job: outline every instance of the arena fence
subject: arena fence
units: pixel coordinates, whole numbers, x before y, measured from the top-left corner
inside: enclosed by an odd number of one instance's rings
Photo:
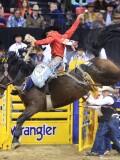
[[[27,121],[24,124],[22,128],[21,135],[21,141],[20,139],[21,144],[71,144],[72,142],[72,105],[69,105],[58,109],[52,110],[49,112],[40,112],[36,114]],[[12,136],[14,133],[16,126],[16,121],[17,119],[24,110],[24,106],[21,102],[20,98],[17,96],[11,96],[10,93],[13,88],[12,86],[9,86],[2,99],[2,107],[0,119],[1,119],[0,139],[2,139],[2,141],[0,141],[0,147],[4,149],[11,149]]]

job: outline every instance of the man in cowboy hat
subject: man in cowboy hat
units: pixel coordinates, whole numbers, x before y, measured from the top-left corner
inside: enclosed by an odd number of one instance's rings
[[[38,5],[34,5],[32,9],[33,11],[33,13],[27,16],[26,21],[27,27],[37,28],[41,28],[40,27],[44,29],[45,27],[44,17],[39,14],[40,9]]]
[[[114,13],[114,7],[115,7],[113,3],[111,2],[109,3],[108,3],[106,12],[103,14],[104,19],[106,23],[106,25],[108,25],[112,24]]]
[[[9,51],[10,52],[16,52],[16,54],[19,58],[19,49],[26,48],[27,48],[27,45],[26,44],[22,42],[23,36],[22,34],[18,33],[19,34],[15,34],[13,37],[15,41],[15,43],[14,44],[10,46]]]
[[[99,116],[99,124],[98,129],[97,131],[95,140],[92,148],[90,152],[87,152],[87,154],[91,156],[98,155],[103,155],[107,152],[105,151],[111,151],[110,140],[115,144],[117,152],[120,153],[120,145],[118,137],[120,136],[119,125],[119,120],[118,118],[119,116],[116,111],[114,107],[114,100],[111,94],[113,94],[114,90],[114,89],[108,86],[105,86],[101,89],[102,93],[102,97],[98,99],[94,99],[91,95],[87,101],[92,105],[97,105],[96,107],[97,109],[97,106],[100,106],[102,114],[102,116]]]
[[[87,9],[85,12],[85,17],[84,15],[85,23],[86,28],[90,28],[91,27],[91,23],[96,20],[97,16],[97,15],[94,11],[94,4],[95,3],[92,2],[88,3],[87,7],[86,5]]]
[[[33,81],[36,87],[42,88],[45,84],[46,80],[50,77],[55,78],[56,76],[56,72],[57,68],[61,63],[63,59],[63,56],[66,44],[67,45],[74,45],[74,42],[69,40],[70,38],[73,34],[79,25],[80,23],[80,21],[83,17],[83,15],[78,15],[77,19],[76,20],[69,30],[66,31],[63,35],[58,33],[54,27],[50,27],[45,30],[45,34],[46,38],[41,40],[37,40],[37,41],[32,37],[28,36],[27,42],[30,42],[32,46],[44,45],[45,44],[50,44],[51,48],[52,59],[48,65],[44,64],[37,65],[30,78],[27,82],[30,81]],[[19,90],[25,91],[28,83],[26,83],[26,85],[23,84],[21,87],[15,87]],[[40,70],[41,72],[38,71]],[[31,40],[32,38],[32,42]],[[41,78],[38,78],[39,77]]]

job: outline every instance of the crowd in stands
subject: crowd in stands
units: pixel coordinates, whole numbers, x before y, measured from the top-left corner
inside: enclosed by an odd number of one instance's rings
[[[68,24],[69,28],[79,13],[84,14],[81,24],[82,24],[81,27],[92,29],[101,28],[107,25],[118,23],[120,22],[120,0],[111,1],[109,0],[97,0],[93,2],[91,2],[84,6],[81,4],[74,5],[70,3],[73,1],[57,0],[47,0],[41,1],[43,0],[36,1],[32,0],[7,0],[9,1],[0,0],[0,27],[19,27],[40,28],[44,29],[48,26],[57,26],[61,29],[65,29],[65,28]],[[94,54],[88,52],[85,48],[80,48],[77,43],[78,43],[76,39],[76,46],[74,46],[74,50],[71,46],[66,46],[64,58],[64,61],[68,67],[71,61],[76,59],[81,60],[81,59],[88,60],[94,58]],[[9,51],[14,51],[19,56],[18,50],[22,48],[27,47],[22,43],[22,39],[21,35],[16,35],[15,40],[15,44],[12,45],[9,49]],[[104,48],[103,47],[98,55],[101,58],[107,59],[106,53]],[[49,49],[49,51],[46,49],[44,52],[46,52],[46,50],[50,53],[50,46],[45,47]],[[50,57],[46,59],[50,59],[51,57],[51,54],[48,56],[48,52],[46,57]]]
[[[36,1],[32,0],[9,0],[3,1],[5,0],[0,0],[0,27],[27,27],[38,28],[40,27],[44,29],[47,26],[58,26],[62,29],[63,27],[63,29],[67,26],[71,26],[77,15],[81,13],[82,15],[84,12],[84,18],[83,18],[81,27],[90,29],[94,29],[103,27],[111,24],[118,23],[120,22],[120,0],[94,0],[86,5],[81,4],[83,3],[78,3],[75,5],[72,4],[72,0],[64,1],[66,0],[47,0],[41,1],[43,0]],[[76,3],[77,1],[79,2],[80,1],[76,0]]]

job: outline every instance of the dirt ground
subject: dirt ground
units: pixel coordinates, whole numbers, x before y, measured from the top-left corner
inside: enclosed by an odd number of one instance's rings
[[[86,156],[86,152],[87,150],[82,152],[78,152],[78,149],[76,145],[21,145],[20,147],[14,150],[5,151],[1,150],[0,151],[0,160],[102,160],[120,160],[120,156],[117,155],[116,151],[114,151],[114,150],[107,155],[101,158],[99,157],[92,157]]]

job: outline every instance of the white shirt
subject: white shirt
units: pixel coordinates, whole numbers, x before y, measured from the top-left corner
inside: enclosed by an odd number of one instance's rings
[[[107,59],[107,56],[104,48],[102,48],[99,54],[99,58],[102,59]]]
[[[22,48],[27,48],[27,45],[23,43],[20,44],[16,43],[12,45],[11,45],[9,49],[9,51],[13,51],[16,52],[17,56],[19,56],[19,54],[18,50]]]
[[[75,59],[73,58],[77,58],[79,60],[88,60],[86,61],[93,59],[95,56],[92,54],[87,52],[83,52],[83,53],[80,57],[79,55],[71,57],[71,62]]]
[[[95,105],[100,105],[98,106],[107,105],[112,105],[114,102],[113,98],[110,96],[102,97],[104,98],[95,99],[90,95],[88,100],[87,100],[92,106],[92,104]]]
[[[110,25],[112,23],[111,16],[112,13],[109,13],[108,11],[106,18],[106,25]]]

